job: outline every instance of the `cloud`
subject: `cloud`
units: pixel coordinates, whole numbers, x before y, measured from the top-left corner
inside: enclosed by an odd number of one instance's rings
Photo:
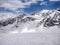
[[[60,0],[49,0],[52,1],[60,1]]]
[[[44,1],[40,3],[41,6],[46,5],[44,6],[48,5],[46,1],[45,3]]]
[[[22,0],[0,0],[0,7],[4,7],[15,10],[15,9],[20,8],[24,8],[28,7],[33,3],[37,3],[37,1],[44,1],[42,0],[23,0],[26,2],[22,2]]]

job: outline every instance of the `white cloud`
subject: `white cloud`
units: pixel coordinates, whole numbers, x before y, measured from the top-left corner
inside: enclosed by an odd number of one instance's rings
[[[49,0],[52,1],[60,1],[60,0]]]
[[[41,2],[40,4],[41,6],[44,5],[48,5],[47,2]]]
[[[25,8],[31,5],[32,3],[37,3],[37,1],[43,1],[43,0],[25,0],[26,2],[23,3],[21,0],[0,0],[0,7],[6,7],[6,8],[9,8],[15,10],[16,8]],[[28,2],[27,2],[28,1]]]

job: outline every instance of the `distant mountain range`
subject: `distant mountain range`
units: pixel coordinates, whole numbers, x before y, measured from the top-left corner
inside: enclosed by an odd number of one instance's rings
[[[0,16],[0,32],[3,33],[1,32],[5,33],[14,32],[12,31],[21,32],[38,32],[42,30],[44,30],[50,28],[53,30],[53,29],[51,28],[56,27],[60,28],[60,9],[56,9],[58,10],[43,10],[39,12],[34,13],[30,15],[23,14],[17,15],[10,13],[1,13]]]

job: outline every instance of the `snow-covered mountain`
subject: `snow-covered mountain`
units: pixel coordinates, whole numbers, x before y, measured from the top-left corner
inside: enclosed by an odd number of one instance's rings
[[[35,13],[32,14],[28,16],[29,15],[23,14],[19,15],[15,15],[10,13],[11,14],[7,13],[1,13],[0,16],[0,33],[4,32],[3,33],[9,32],[7,33],[11,32],[9,33],[15,33],[22,32],[20,33],[27,32],[43,32],[48,31],[46,32],[51,31],[49,32],[53,31],[57,32],[55,31],[60,29],[60,9],[57,10],[43,10],[39,12]]]

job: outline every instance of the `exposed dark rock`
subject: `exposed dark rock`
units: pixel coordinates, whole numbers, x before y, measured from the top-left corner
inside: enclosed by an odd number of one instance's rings
[[[4,21],[0,21],[0,26],[7,26],[9,24],[13,24],[16,20],[14,18],[10,19],[10,18]]]
[[[21,19],[21,22],[33,21],[36,19],[32,17],[27,17],[23,19]]]
[[[59,11],[60,11],[60,8],[56,9]]]

